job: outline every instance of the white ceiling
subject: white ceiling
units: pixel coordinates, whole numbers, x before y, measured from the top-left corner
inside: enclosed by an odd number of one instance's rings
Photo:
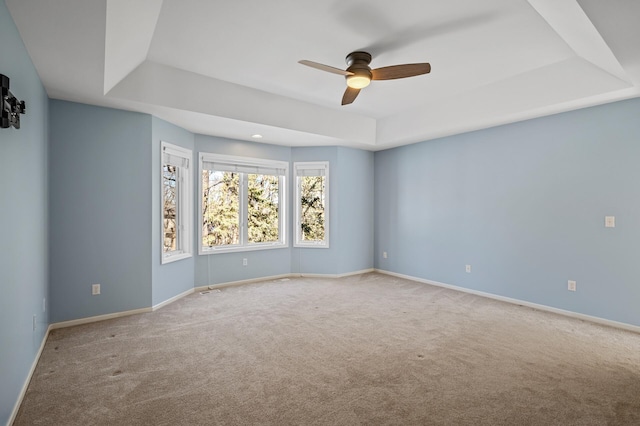
[[[367,0],[236,0],[5,0],[50,97],[150,113],[193,132],[247,140],[256,132],[264,135],[262,142],[294,146],[341,145],[377,150],[640,95],[640,0]],[[297,64],[297,60],[306,59],[345,69],[344,57],[354,50],[365,50],[373,54],[372,68],[404,63],[431,62],[431,74],[400,80],[372,82],[350,106],[339,105],[346,84],[343,77]]]

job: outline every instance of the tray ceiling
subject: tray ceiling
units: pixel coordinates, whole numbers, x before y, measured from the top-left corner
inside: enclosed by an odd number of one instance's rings
[[[326,1],[250,0],[227,2],[200,0],[60,0],[6,0],[8,7],[50,97],[149,113],[197,133],[247,140],[255,133],[263,134],[262,142],[294,146],[341,145],[377,150],[608,102],[640,95],[640,25],[640,2],[632,0],[488,0],[480,2],[473,0]],[[354,50],[365,50],[373,54],[372,68],[403,63],[430,62],[431,74],[406,79],[372,82],[350,106],[339,105],[345,86],[344,78],[297,64],[297,60],[306,59],[345,69],[344,57]]]

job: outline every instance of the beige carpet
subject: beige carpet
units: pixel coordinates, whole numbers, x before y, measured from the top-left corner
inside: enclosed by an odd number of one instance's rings
[[[381,424],[468,425],[640,425],[640,335],[375,273],[341,279],[296,279],[265,282],[191,295],[156,312],[52,331],[17,418],[15,425],[207,425],[211,424],[334,425]]]

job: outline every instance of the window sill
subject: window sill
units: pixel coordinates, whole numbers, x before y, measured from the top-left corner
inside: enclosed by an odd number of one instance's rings
[[[327,243],[295,243],[293,248],[321,248],[325,249],[329,248],[329,244]]]
[[[162,257],[161,264],[165,264],[193,257],[191,253],[177,253],[175,254],[167,255],[163,255]]]
[[[218,248],[200,247],[199,251],[199,255],[207,255],[227,253],[235,253],[252,251],[265,250],[277,249],[288,248],[288,244],[282,243],[274,244],[259,244],[248,246],[240,246],[231,248],[227,247],[223,248],[222,247]]]

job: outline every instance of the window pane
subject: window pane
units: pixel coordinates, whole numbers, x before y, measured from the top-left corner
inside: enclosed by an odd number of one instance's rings
[[[301,241],[323,241],[325,238],[325,176],[298,176],[300,188],[300,211]]]
[[[202,246],[208,247],[239,244],[240,238],[239,181],[239,173],[204,170],[202,175],[203,205]]]
[[[175,251],[177,247],[177,232],[178,196],[176,184],[177,180],[177,167],[169,164],[163,164],[163,229],[164,227],[163,249],[164,253],[168,252]]]
[[[279,183],[279,177],[271,175],[252,174],[248,174],[248,240],[250,243],[273,242],[279,241],[279,222],[278,213],[279,201],[278,197]]]

